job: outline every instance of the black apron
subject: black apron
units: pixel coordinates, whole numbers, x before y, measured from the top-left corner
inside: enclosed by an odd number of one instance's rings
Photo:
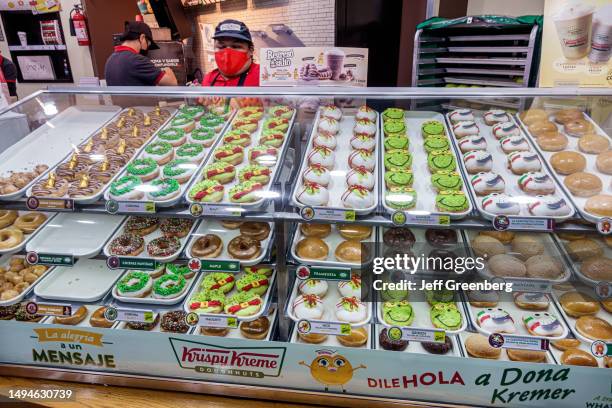
[[[239,87],[244,86],[244,83],[246,79],[247,74],[249,70],[246,71],[240,75],[239,80],[237,86]],[[212,81],[210,86],[215,86],[215,84],[219,76],[221,75],[219,71]]]

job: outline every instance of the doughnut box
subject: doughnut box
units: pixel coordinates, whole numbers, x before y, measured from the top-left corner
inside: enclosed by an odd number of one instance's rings
[[[112,297],[117,301],[128,304],[173,305],[181,302],[185,299],[196,279],[195,275],[187,278],[179,274],[162,273],[162,275],[154,278],[145,271],[136,271],[126,270],[112,288]],[[133,296],[129,296],[124,292],[122,293],[120,288],[123,283],[134,285],[139,285],[146,280],[146,284],[142,289],[132,292]],[[177,287],[176,292],[164,293],[164,290],[170,287]],[[178,286],[184,280],[182,289]]]
[[[558,221],[563,221],[573,216],[574,208],[564,190],[560,188],[556,180],[551,177],[550,172],[542,163],[532,143],[523,133],[509,113],[495,110],[484,112],[461,109],[447,114],[446,118],[451,132],[453,145],[460,155],[459,164],[467,181],[468,188],[478,210],[484,218],[492,220],[498,215],[502,215],[526,218],[549,218]],[[458,121],[458,112],[470,112],[473,121]],[[497,122],[491,125],[487,124],[484,115],[492,115],[498,113]]]
[[[519,354],[514,360],[511,359],[508,354],[508,349],[503,348],[495,349],[491,347],[480,344],[474,352],[484,355],[489,355],[489,357],[476,357],[470,354],[466,346],[466,340],[473,336],[483,336],[482,334],[465,331],[465,332],[459,334],[458,341],[463,357],[470,358],[480,358],[484,359],[511,362],[509,361],[517,361],[532,362],[528,360],[516,360],[517,358],[521,358],[521,351],[517,350]],[[547,351],[543,351],[541,357],[543,360],[537,361],[549,364],[559,364],[553,355],[552,347]],[[511,349],[510,354],[514,353]]]
[[[436,343],[432,343],[431,349],[435,349],[436,353],[426,350],[422,342],[410,341],[391,342],[388,338],[385,326],[379,325],[375,325],[374,332],[374,348],[378,350],[395,351],[420,354],[433,355],[439,355],[461,357],[461,346],[460,346],[456,335],[447,335],[448,340],[444,345]],[[404,342],[408,344],[401,344]]]
[[[223,115],[217,115],[209,111],[204,106],[183,106],[178,111],[176,117],[166,124],[144,148],[128,164],[104,195],[105,200],[113,199],[119,201],[154,201],[157,207],[168,207],[174,205],[181,200],[188,187],[200,169],[202,164],[212,152],[212,147],[226,130],[231,119],[236,112],[229,111]],[[129,185],[127,177],[136,177],[141,183],[125,193],[118,188]]]
[[[304,155],[291,197],[292,203],[295,207],[302,208],[306,206],[322,209],[353,209],[357,215],[368,215],[377,208],[379,201],[378,181],[380,177],[381,162],[378,153],[381,149],[380,144],[378,121],[378,113],[367,108],[372,114],[372,120],[357,120],[358,112],[333,106],[323,106],[317,112]]]
[[[347,346],[341,343],[337,338],[341,336],[327,335],[323,341],[315,343],[309,342],[306,341],[299,336],[296,323],[293,327],[289,341],[296,344],[306,344],[332,348],[334,349],[339,348],[347,347],[348,348],[373,349],[373,335],[372,330],[370,326],[363,326],[356,329],[361,329],[365,330],[365,334],[367,335],[367,339],[364,344],[357,347]]]
[[[43,231],[45,226],[54,219],[57,213],[43,212],[11,211],[1,211],[4,226],[0,231],[0,254],[12,254],[20,251],[38,234]]]
[[[128,232],[130,223],[132,219],[141,217],[127,217],[125,220],[108,241],[104,247],[104,255],[108,257],[115,256],[138,259],[152,259],[161,263],[171,262],[178,258],[184,249],[189,239],[189,237],[196,227],[197,221],[185,218],[159,218],[154,230],[141,236],[137,234]],[[162,231],[164,226],[168,226],[170,232]],[[182,232],[177,232],[174,227],[178,228]],[[138,238],[142,238],[143,242]]]
[[[391,115],[381,122],[384,149],[380,149],[380,159],[383,164],[380,179],[383,191],[382,204],[388,215],[399,211],[444,215],[454,219],[464,218],[472,211],[473,205],[467,194],[466,181],[458,167],[458,157],[449,140],[452,136],[446,125],[442,114],[428,111],[406,111],[396,108],[389,108],[381,115],[384,119],[389,110]],[[409,139],[406,147],[405,138]]]
[[[484,258],[484,268],[476,270],[480,276],[486,279],[499,278],[504,278],[522,281],[540,281],[545,280],[554,284],[566,282],[571,278],[572,265],[565,255],[565,252],[551,234],[543,233],[506,233],[508,238],[503,242],[495,237],[486,236],[487,232],[482,233],[474,230],[465,230],[470,256],[480,257]]]
[[[34,251],[40,253],[72,255],[76,258],[91,258],[99,255],[108,239],[124,221],[125,217],[113,215],[76,212],[78,213],[58,213],[46,228],[42,229],[26,246],[26,252]]]
[[[114,269],[109,269],[104,260],[84,259],[80,259],[71,267],[59,266],[54,268],[42,281],[38,283],[34,289],[36,296],[43,299],[71,302],[96,302],[104,298],[104,297],[119,278],[123,274],[124,270]]]
[[[612,247],[609,246],[609,237],[603,237],[596,235],[586,235],[582,239],[571,241],[564,239],[562,235],[557,234],[553,234],[552,237],[562,251],[571,261],[569,264],[572,270],[579,280],[586,285],[591,287],[595,287],[602,282],[611,282],[610,270],[609,266],[612,262]],[[581,253],[581,257],[577,255]]]
[[[269,198],[276,197],[270,190],[280,173],[289,141],[296,111],[286,106],[279,106],[264,108],[257,106],[244,107],[238,110],[225,133],[212,147],[212,151],[186,190],[185,199],[189,204],[198,203],[204,205],[220,205],[255,210],[264,205]]]
[[[291,247],[291,255],[297,262],[307,265],[314,265],[334,267],[344,267],[361,268],[365,264],[360,261],[366,259],[363,253],[359,260],[354,261],[342,260],[336,255],[336,251],[341,251],[351,255],[352,250],[358,248],[359,254],[364,249],[368,248],[373,251],[375,250],[375,240],[378,227],[366,227],[371,229],[371,234],[366,238],[360,241],[354,239],[350,240],[342,236],[340,232],[340,227],[350,228],[352,224],[330,224],[330,231],[328,235],[322,238],[305,236],[301,226],[307,224],[298,224],[293,237]],[[358,242],[362,242],[367,245],[358,245]],[[374,255],[373,253],[369,255],[370,260]],[[327,252],[325,255],[325,248],[327,248]],[[325,245],[321,244],[321,239]],[[364,228],[362,225],[358,228]],[[346,246],[344,250],[342,248]]]
[[[50,170],[27,190],[27,197],[47,198],[56,199],[60,198],[71,199],[80,204],[91,204],[103,197],[105,191],[127,166],[129,161],[139,154],[154,137],[156,133],[170,121],[176,112],[174,108],[148,107],[125,108],[112,121],[107,123],[82,143],[76,149]]]
[[[559,310],[549,294],[517,292],[508,293],[504,291],[497,293],[497,298],[494,292],[463,293],[466,299],[489,300],[496,306],[484,307],[478,307],[466,300],[465,306],[472,325],[478,332],[487,336],[493,333],[500,333],[506,336],[521,336],[552,340],[558,340],[568,337],[569,329]],[[528,309],[526,305],[534,305],[538,304],[538,309]],[[519,308],[517,301],[524,306]]]
[[[119,112],[120,108],[116,106],[71,106],[47,121],[47,125],[39,127],[5,150],[0,155],[0,200],[12,200],[22,197],[31,185],[46,174],[47,170],[54,167],[72,151],[74,146],[78,146],[92,133],[102,125],[112,120]]]
[[[4,283],[8,282],[12,283],[10,287],[3,285],[0,289],[0,306],[7,306],[12,305],[20,301],[48,274],[52,271],[54,267],[42,266],[31,266],[27,264],[24,257],[5,254],[0,257],[0,278]]]
[[[203,219],[193,233],[186,248],[185,255],[187,259],[198,258],[205,260],[230,261],[239,261],[242,266],[251,266],[261,263],[263,259],[269,255],[271,248],[271,243],[274,236],[274,225],[271,223],[262,223],[269,226],[268,235],[262,240],[248,240],[244,241],[239,240],[232,241],[238,237],[246,237],[241,234],[240,228],[231,229],[224,226],[222,222],[218,220],[208,219]],[[222,248],[220,253],[215,256],[206,257],[193,252],[194,246],[198,244],[199,240],[204,240],[207,244],[214,240],[208,235],[213,235],[220,238]],[[248,259],[242,259],[232,256],[229,249],[230,245],[240,251],[241,244],[243,246],[245,241],[249,247],[255,246],[259,246],[259,253],[255,256]],[[212,244],[217,245],[213,241]],[[211,238],[210,240],[204,238]],[[257,245],[251,245],[257,243]]]
[[[577,112],[575,121],[569,122],[569,128],[555,119],[558,114],[567,111],[545,112],[548,121],[544,121],[552,130],[541,130],[536,127],[544,125],[540,122],[528,124],[523,120],[530,111],[526,111],[517,115],[517,119],[525,131],[532,144],[537,145],[536,149],[544,160],[549,171],[585,220],[596,223],[603,218],[612,216],[612,186],[612,153],[610,153],[610,137],[586,114],[573,110],[569,112]],[[544,144],[549,137],[547,132],[560,134],[559,138],[566,140],[564,148],[554,148]],[[567,131],[576,123],[580,124],[587,136],[573,136]],[[539,138],[535,133],[541,134]],[[561,121],[567,120],[561,117]]]

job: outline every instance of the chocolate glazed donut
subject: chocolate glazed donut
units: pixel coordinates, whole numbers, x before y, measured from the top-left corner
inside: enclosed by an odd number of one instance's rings
[[[415,237],[413,233],[407,228],[399,227],[391,228],[386,230],[383,236],[383,241],[385,245],[396,248],[410,248],[414,245],[415,241]]]
[[[207,234],[202,237],[198,238],[194,243],[191,250],[192,254],[197,257],[204,258],[214,258],[218,256],[222,252],[223,248],[223,242],[219,236],[214,234]]]
[[[435,247],[444,247],[449,245],[453,245],[457,243],[457,235],[456,231],[448,229],[428,229],[426,232],[426,239],[429,244]]]
[[[229,242],[228,247],[228,251],[231,256],[237,259],[245,260],[252,259],[256,257],[260,254],[261,250],[260,242],[258,240],[240,235],[240,236],[234,238]]]

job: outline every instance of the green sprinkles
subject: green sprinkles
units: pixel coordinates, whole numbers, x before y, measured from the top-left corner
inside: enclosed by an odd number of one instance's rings
[[[154,197],[159,197],[164,196],[170,194],[179,190],[180,186],[177,180],[170,178],[166,178],[162,179],[159,179],[152,182],[151,185],[159,187],[159,191],[151,192],[150,195]]]
[[[124,176],[111,183],[110,194],[117,196],[123,195],[129,192],[134,190],[138,185],[142,184],[141,180],[135,176]]]
[[[175,159],[166,164],[163,169],[163,175],[167,177],[173,177],[181,175],[187,172],[189,169],[180,165],[190,163],[187,159]]]
[[[151,278],[150,275],[144,272],[130,272],[117,283],[117,287],[118,291],[123,293],[136,292],[142,289],[147,285]],[[135,283],[130,285],[129,282],[134,279],[139,280]]]
[[[194,140],[204,141],[212,139],[215,135],[215,133],[214,129],[207,127],[202,127],[195,129],[191,134],[191,138]]]
[[[174,141],[178,140],[184,137],[184,132],[182,129],[174,128],[170,128],[162,131],[158,133],[158,137],[163,140],[167,140]]]
[[[177,294],[181,292],[185,288],[186,284],[186,279],[182,275],[172,274],[164,275],[155,281],[153,288],[154,293],[163,296],[168,296]]]
[[[177,158],[178,157],[195,157],[202,153],[204,149],[202,145],[193,143],[188,143],[179,147],[176,151]]]
[[[137,159],[130,163],[127,168],[127,172],[131,175],[135,175],[140,176],[144,175],[149,174],[155,171],[158,166],[154,159],[148,158],[142,159]]]
[[[171,144],[167,142],[162,141],[160,142],[156,142],[152,143],[145,148],[145,152],[149,154],[156,155],[163,155],[169,153],[172,149],[173,148]]]

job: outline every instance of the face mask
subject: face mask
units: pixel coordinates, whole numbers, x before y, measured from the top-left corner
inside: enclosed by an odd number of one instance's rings
[[[148,54],[148,50],[147,49],[143,49],[141,48],[140,52],[139,50],[140,55],[145,56],[149,55]]]
[[[215,52],[215,61],[220,71],[226,76],[231,77],[236,76],[245,65],[250,58],[250,57],[247,53],[230,48],[225,48]]]

